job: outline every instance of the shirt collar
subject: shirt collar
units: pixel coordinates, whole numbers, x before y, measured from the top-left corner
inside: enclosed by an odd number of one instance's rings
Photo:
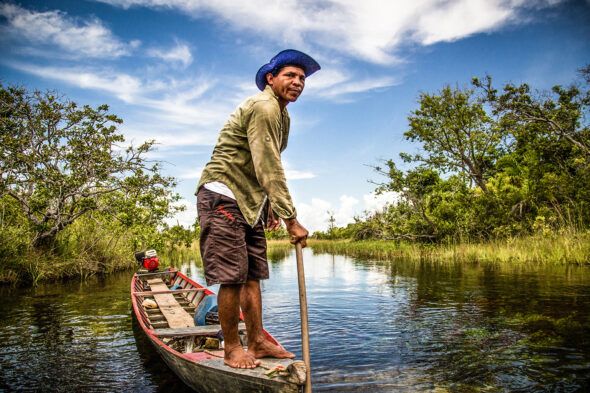
[[[277,103],[279,102],[279,98],[272,89],[270,85],[267,84],[264,90],[263,89],[263,93],[268,95],[274,98],[277,102]],[[283,113],[288,113],[286,105],[284,109],[283,107]]]

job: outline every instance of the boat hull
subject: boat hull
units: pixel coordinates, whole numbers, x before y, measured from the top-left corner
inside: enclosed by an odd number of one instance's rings
[[[142,331],[171,370],[187,385],[198,392],[209,393],[244,392],[285,393],[298,393],[302,391],[302,386],[288,381],[280,377],[270,378],[266,376],[263,369],[259,368],[248,370],[232,368],[224,364],[221,357],[202,352],[188,353],[181,353],[170,347],[157,335],[157,331],[149,325],[149,318],[146,311],[141,304],[143,298],[139,294],[146,293],[136,274],[131,282],[131,295],[134,315]],[[274,366],[280,364],[287,366],[293,361],[289,359],[262,359],[263,364]],[[191,287],[198,288],[202,287],[181,273],[175,271],[173,277],[179,277]],[[272,336],[265,332],[269,339],[276,343]],[[213,294],[208,289],[205,294]]]
[[[195,363],[174,355],[164,349],[156,347],[156,349],[172,371],[182,379],[185,384],[198,392],[209,393],[248,392],[273,393],[298,393],[301,391],[297,385],[293,384],[288,384],[244,376],[243,374],[238,374],[217,369],[213,363],[210,368],[205,361],[199,363]]]

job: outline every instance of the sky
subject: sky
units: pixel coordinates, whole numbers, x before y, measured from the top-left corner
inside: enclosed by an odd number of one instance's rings
[[[399,152],[416,152],[420,146],[405,140],[402,134],[408,129],[407,116],[417,108],[420,93],[436,93],[446,85],[467,89],[472,77],[490,75],[497,85],[527,83],[539,90],[574,82],[579,68],[590,63],[590,1],[540,0],[418,0],[410,2],[367,0],[241,0],[51,0],[47,1],[0,1],[0,81],[5,85],[18,85],[33,90],[55,90],[79,104],[108,104],[111,112],[125,120],[119,129],[130,145],[153,139],[158,143],[148,159],[160,161],[166,174],[178,179],[177,191],[187,209],[169,222],[190,226],[196,219],[194,191],[202,170],[209,159],[220,130],[231,112],[245,99],[258,91],[253,80],[258,68],[283,49],[297,49],[310,54],[323,68],[307,79],[303,95],[288,107],[291,118],[290,144],[281,157],[300,222],[311,231],[327,229],[330,214],[341,227],[396,200],[392,193],[375,195],[376,184],[386,180],[371,168],[393,158],[402,168]]]

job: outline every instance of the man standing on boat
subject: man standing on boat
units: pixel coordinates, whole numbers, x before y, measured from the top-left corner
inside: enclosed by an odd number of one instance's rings
[[[219,316],[225,342],[225,363],[234,368],[256,368],[261,357],[294,358],[293,354],[269,342],[263,334],[260,280],[269,278],[264,229],[278,229],[282,218],[293,244],[299,242],[305,247],[308,231],[298,222],[281,163],[281,152],[286,148],[291,120],[285,106],[298,99],[305,86],[305,78],[320,69],[319,64],[309,56],[297,50],[283,50],[259,69],[256,75],[256,85],[262,91],[244,101],[230,117],[222,129],[210,161],[203,170],[197,190],[197,206],[201,230],[200,247],[207,285],[220,284],[218,299]],[[238,334],[240,306],[245,317],[248,339],[248,352],[242,348]]]

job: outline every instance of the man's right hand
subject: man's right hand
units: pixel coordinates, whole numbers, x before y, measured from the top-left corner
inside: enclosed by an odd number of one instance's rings
[[[306,247],[306,240],[308,236],[309,232],[298,222],[296,218],[284,220],[287,230],[290,235],[290,241],[292,244],[301,243],[302,247]]]

